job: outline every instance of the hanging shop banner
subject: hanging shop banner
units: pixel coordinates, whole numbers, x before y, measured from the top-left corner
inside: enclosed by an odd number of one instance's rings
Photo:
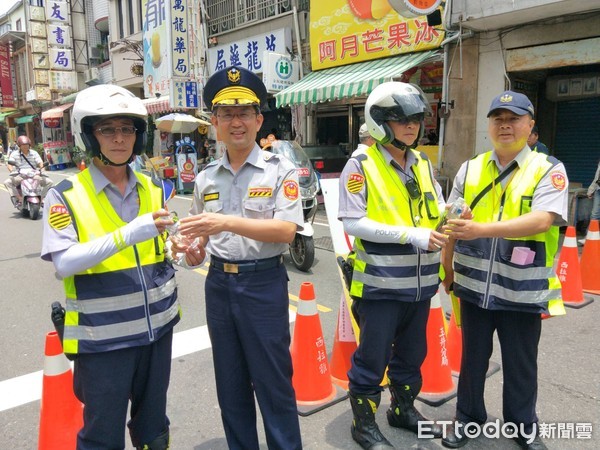
[[[275,93],[280,91],[290,86],[299,81],[299,63],[293,60],[287,55],[270,52],[265,52],[263,59],[264,64],[263,71],[263,80],[268,92]]]
[[[283,29],[279,29],[256,35],[224,45],[208,48],[208,64],[210,76],[217,71],[229,66],[241,66],[256,73],[262,73],[264,63],[263,58],[264,52],[273,52],[281,54],[287,54],[286,48],[292,48],[291,31],[290,27]]]
[[[199,89],[197,81],[188,81],[172,79],[169,100],[170,106],[174,109],[181,109],[190,108],[195,109],[199,107],[199,97],[198,95]]]
[[[189,78],[190,72],[189,56],[188,17],[187,2],[180,0],[142,0],[142,6],[144,13],[143,35],[144,63],[143,69],[144,77],[144,93],[146,98],[153,98],[157,95],[170,95],[171,78]]]
[[[312,69],[315,70],[382,58],[395,55],[439,48],[445,36],[444,30],[428,26],[426,16],[420,16],[411,19],[401,16],[390,4],[388,0],[310,0],[311,11],[310,36]]]
[[[63,46],[71,48],[71,27],[66,25],[60,24],[50,24],[47,26],[48,32],[48,44],[54,46]]]
[[[49,70],[49,85],[51,90],[64,93],[67,92],[73,92],[78,90],[77,72],[73,71],[65,71]]]
[[[50,0],[46,2],[46,17],[49,22],[62,22],[68,24],[69,22],[69,5],[67,1],[57,0]]]
[[[73,51],[69,49],[51,48],[48,51],[49,57],[50,69],[61,70],[71,70],[74,68],[73,57]]]
[[[12,84],[12,79],[10,67],[9,52],[8,45],[0,45],[0,108],[14,108],[15,106],[14,96]]]

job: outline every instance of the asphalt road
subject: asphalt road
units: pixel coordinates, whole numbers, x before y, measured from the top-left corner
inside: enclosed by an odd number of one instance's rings
[[[62,284],[55,278],[52,265],[39,259],[42,224],[19,216],[13,208],[2,185],[0,189],[0,229],[3,237],[0,255],[1,306],[4,326],[0,328],[0,450],[31,449],[37,448],[40,407],[39,396],[45,337],[52,327],[49,317],[51,301],[63,299]],[[580,310],[568,309],[568,316],[544,321],[542,339],[540,346],[538,412],[541,421],[555,427],[546,443],[553,449],[590,449],[599,447],[598,428],[600,420],[598,344],[595,338],[598,330],[600,297],[595,302]],[[204,338],[206,324],[203,301],[204,270],[193,271],[179,270],[177,278],[184,315],[176,329],[177,343],[176,356],[173,360],[169,405],[173,449],[193,450],[226,449],[215,390],[210,345]],[[324,337],[328,351],[332,349],[341,290],[324,211],[319,211],[315,224],[317,249],[315,263],[310,273],[297,272],[286,255],[286,265],[289,272],[290,307],[293,317],[301,282],[314,283]],[[300,420],[305,449],[359,449],[350,436],[351,411],[346,400]],[[418,439],[410,433],[390,428],[385,421],[385,410],[389,404],[389,396],[385,392],[377,418],[383,432],[397,448],[441,449],[440,440]],[[488,378],[486,400],[490,422],[501,417],[502,371]],[[429,418],[450,420],[454,415],[455,398],[437,408],[419,403],[419,407]],[[506,438],[488,439],[480,436],[466,448],[517,449],[517,445]],[[189,206],[189,197],[178,197],[172,201],[172,208],[184,216]],[[576,424],[593,424],[590,439],[576,438]],[[68,169],[60,172],[51,172],[51,177],[57,182],[76,170]],[[262,427],[259,423],[262,448],[267,448]],[[0,165],[0,177],[4,178],[8,172]],[[493,361],[500,363],[499,353],[495,352]]]

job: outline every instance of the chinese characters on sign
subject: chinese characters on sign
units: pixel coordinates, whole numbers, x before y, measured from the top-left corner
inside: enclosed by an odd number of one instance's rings
[[[296,83],[299,79],[299,63],[292,60],[289,56],[266,51],[263,57],[263,80],[268,92],[278,92]]]
[[[199,108],[198,99],[198,83],[195,81],[183,81],[171,80],[172,86],[170,92],[170,106],[174,109],[195,108]]]
[[[356,13],[345,7],[346,0],[330,0],[326,2],[312,0],[311,5],[311,17],[319,18],[310,22],[311,57],[313,70],[343,65],[401,54],[438,48],[445,37],[444,31],[427,25],[426,16],[419,16],[413,19],[408,19],[391,10],[383,17],[377,19],[356,17]],[[342,22],[345,26],[336,26]]]
[[[12,78],[10,68],[9,54],[7,45],[0,45],[0,107],[7,108],[15,108],[14,95],[12,85]]]
[[[190,88],[185,83],[190,81],[190,71],[189,50],[187,1],[181,0],[144,0],[142,5],[144,13],[144,30],[143,45],[145,58],[143,67],[144,79],[144,91],[145,97],[150,98],[160,95],[170,95],[170,104],[189,103],[189,96],[197,94]],[[179,100],[174,100],[175,92],[172,88],[174,83],[182,83],[182,94]],[[198,103],[196,98],[192,103]],[[197,82],[193,82],[194,87]]]
[[[233,42],[229,44],[213,47],[208,49],[209,71],[211,75],[215,72],[229,66],[241,66],[254,72],[263,72],[264,68],[263,56],[265,51],[286,54],[286,48],[292,48],[291,33],[291,29],[278,29],[263,34],[255,35],[243,40]]]

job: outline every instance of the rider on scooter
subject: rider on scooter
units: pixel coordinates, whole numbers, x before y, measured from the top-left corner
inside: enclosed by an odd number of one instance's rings
[[[17,141],[18,149],[9,153],[8,161],[15,161],[16,165],[7,164],[9,172],[18,171],[19,173],[6,179],[4,183],[11,197],[13,203],[20,209],[23,199],[22,195],[18,188],[22,182],[23,178],[20,172],[23,171],[38,169],[42,171],[44,165],[42,159],[36,151],[31,151],[31,142],[29,138],[23,135],[18,137]],[[52,180],[46,176],[36,175],[35,178],[43,188],[42,199],[48,190],[53,184]]]

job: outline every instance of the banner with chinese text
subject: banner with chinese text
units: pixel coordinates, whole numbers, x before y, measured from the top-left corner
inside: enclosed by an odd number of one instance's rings
[[[444,30],[428,26],[426,15],[410,19],[401,16],[389,6],[380,8],[381,14],[369,14],[381,18],[368,18],[357,9],[355,3],[361,3],[361,0],[310,0],[310,41],[312,69],[317,70],[402,54],[439,48],[445,36]],[[387,0],[362,0],[364,4],[379,3],[387,3]]]

